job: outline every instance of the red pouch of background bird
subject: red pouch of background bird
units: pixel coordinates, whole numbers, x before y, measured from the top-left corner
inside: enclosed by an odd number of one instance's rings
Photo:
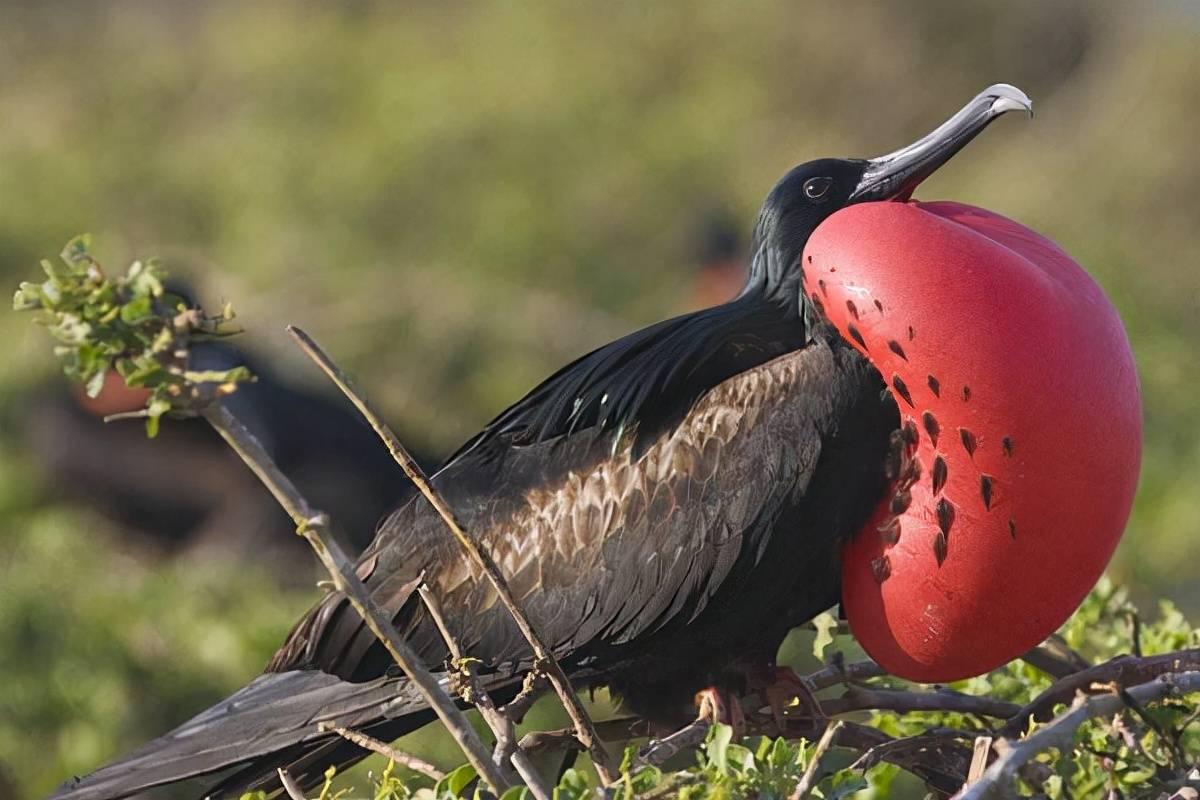
[[[1051,634],[1075,610],[1107,565],[1127,522],[1138,477],[1142,439],[1140,395],[1130,346],[1116,311],[1092,278],[1056,244],[1018,223],[982,209],[950,202],[861,204],[839,211],[817,229],[804,253],[805,291],[819,302],[842,335],[877,367],[898,403],[904,447],[889,467],[896,478],[875,518],[844,550],[843,605],[855,636],[870,655],[893,674],[920,682],[949,681],[983,673],[1019,656]]]

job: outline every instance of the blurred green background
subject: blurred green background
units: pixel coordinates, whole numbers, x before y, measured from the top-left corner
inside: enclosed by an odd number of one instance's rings
[[[248,333],[241,342],[302,384],[318,378],[282,335],[285,322],[303,325],[355,374],[392,419],[445,453],[549,372],[595,345],[690,306],[702,220],[725,213],[747,232],[761,198],[789,165],[816,156],[871,156],[910,142],[992,81],[1014,82],[1035,98],[1036,120],[1004,119],[918,193],[984,205],[1049,234],[1091,270],[1119,306],[1138,358],[1145,400],[1146,452],[1138,503],[1112,573],[1141,599],[1169,596],[1194,617],[1200,610],[1200,414],[1195,373],[1200,344],[1200,7],[1195,2],[862,2],[532,3],[165,3],[143,2],[0,4],[0,277],[12,288],[77,232],[93,232],[98,255],[113,266],[154,254],[198,284],[202,298],[234,300]],[[147,552],[91,511],[61,505],[24,450],[21,398],[53,372],[44,335],[16,314],[3,313],[0,392],[0,796],[33,797],[179,721],[256,673],[316,590],[277,587],[259,564],[168,560]]]

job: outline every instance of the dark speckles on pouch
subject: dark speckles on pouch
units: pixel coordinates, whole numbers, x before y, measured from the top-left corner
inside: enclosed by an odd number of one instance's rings
[[[857,327],[850,323],[847,327],[849,336],[865,350],[868,350],[866,343]]]
[[[940,493],[944,487],[948,478],[948,468],[946,463],[941,455],[937,455],[934,459],[931,476],[933,493],[936,495]]]
[[[962,399],[965,403],[971,399],[972,392],[969,386],[964,385],[962,388]]]
[[[887,555],[883,555],[876,558],[871,561],[871,567],[874,578],[879,583],[883,583],[891,574],[890,560]]]
[[[1016,538],[1016,534],[1017,530],[1015,521],[1010,519],[1008,522],[1008,527],[1010,536],[1014,541]]]
[[[857,307],[853,301],[848,299],[846,302],[846,306],[849,313],[856,321],[859,320],[859,313]]]
[[[892,514],[903,514],[910,507],[912,500],[911,492],[906,490],[896,492],[890,503],[889,510]]]
[[[995,490],[995,480],[991,475],[983,474],[981,477],[981,494],[983,501],[986,510],[990,510]]]
[[[878,312],[882,314],[884,310],[883,306],[880,300],[876,299],[873,302]]]
[[[822,294],[823,295],[827,296],[827,287],[823,279],[818,279],[818,286]]]
[[[922,470],[921,463],[918,458],[914,457],[909,459],[902,472],[901,476],[901,482],[906,486],[911,486],[919,481]]]
[[[813,304],[817,311],[823,315],[825,315],[825,309],[822,302],[816,293],[811,294],[811,300]]]
[[[1002,446],[1005,457],[1011,457],[1013,452],[1013,440],[1009,435],[1002,438]]]
[[[908,326],[907,330],[908,340],[912,342],[915,338],[915,330],[912,326]]]
[[[899,518],[895,517],[890,517],[887,521],[877,527],[880,537],[881,542],[885,545],[894,545],[899,542],[901,531],[901,522]]]
[[[895,354],[907,362],[907,357],[900,343],[895,340],[889,340],[887,344],[888,348]]]
[[[953,504],[943,497],[937,503],[935,507],[936,516],[939,529],[942,534],[948,537],[955,520],[955,510]]]
[[[940,397],[940,383],[937,378],[930,374],[927,379],[928,387],[935,397]]]
[[[911,407],[915,407],[910,393],[906,385],[899,375],[893,373],[892,380],[892,384],[897,394]]]
[[[910,418],[906,418],[901,429],[901,434],[904,442],[912,448],[915,448],[919,443],[920,438],[916,423]]]
[[[940,426],[935,417],[929,410],[922,413],[922,420],[924,428],[934,447],[938,445],[938,439],[940,431]]]
[[[934,536],[933,549],[939,567],[943,564],[947,556],[948,550],[948,539],[943,533],[939,532]]]
[[[889,481],[894,480],[898,478],[904,462],[904,455],[905,445],[900,430],[892,431],[890,438],[888,455],[885,464],[885,475]]]
[[[977,441],[976,437],[972,432],[965,428],[959,428],[959,432],[962,445],[969,456],[973,455],[977,448]]]

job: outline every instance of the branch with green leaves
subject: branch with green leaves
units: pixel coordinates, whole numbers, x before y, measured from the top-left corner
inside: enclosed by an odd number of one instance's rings
[[[237,332],[229,327],[235,315],[228,304],[216,315],[207,314],[164,286],[165,271],[156,260],[134,262],[124,274],[110,277],[90,252],[90,238],[84,234],[68,243],[57,260],[42,260],[46,279],[40,283],[22,282],[14,297],[14,310],[36,312],[38,320],[57,341],[54,351],[67,378],[82,383],[89,397],[98,397],[110,372],[115,371],[129,388],[147,390],[146,407],[132,415],[145,418],[148,436],[156,436],[162,415],[190,416],[254,378],[244,365],[225,370],[192,370],[188,363],[190,343],[227,337]]]

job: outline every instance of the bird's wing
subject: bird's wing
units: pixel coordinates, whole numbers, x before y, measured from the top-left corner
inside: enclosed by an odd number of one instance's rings
[[[809,337],[795,304],[766,303],[746,298],[719,306],[690,313],[652,325],[590,352],[556,372],[501,414],[446,461],[448,465],[464,459],[471,464],[493,457],[512,447],[526,447],[589,430],[608,432],[634,428],[635,449],[640,451],[680,421],[704,392],[738,373],[751,369],[783,354],[802,348]]]
[[[806,489],[825,442],[866,385],[878,396],[877,378],[870,378],[866,364],[848,349],[822,340],[729,378],[702,396],[675,426],[640,452],[610,432],[561,436],[494,455],[492,491],[458,486],[470,463],[460,458],[434,480],[498,564],[519,601],[556,654],[566,656],[591,643],[626,643],[669,622],[692,619],[733,575],[744,576],[755,566],[771,533],[773,511]],[[428,504],[419,498],[393,513],[358,566],[375,598],[430,663],[440,663],[446,652],[412,592],[422,576],[442,599],[454,631],[468,652],[493,666],[528,661],[529,650],[489,585],[461,555],[455,542]],[[275,670],[311,665],[354,680],[368,680],[387,668],[387,657],[342,597],[332,593],[300,622],[271,665]],[[527,487],[519,492],[503,491],[511,483]]]
[[[280,766],[288,765],[290,752],[338,745],[337,737],[319,730],[322,723],[357,729],[377,724],[392,708],[400,716],[410,707],[423,708],[419,694],[410,683],[389,679],[354,685],[318,671],[294,671],[260,676],[238,692],[165,735],[151,741],[116,762],[106,765],[81,779],[69,780],[52,795],[52,800],[109,800],[137,793],[168,783],[174,783],[233,769],[242,764],[255,764],[257,772],[273,773],[260,762],[276,759]],[[201,796],[213,791],[214,780],[199,780],[194,788]]]

